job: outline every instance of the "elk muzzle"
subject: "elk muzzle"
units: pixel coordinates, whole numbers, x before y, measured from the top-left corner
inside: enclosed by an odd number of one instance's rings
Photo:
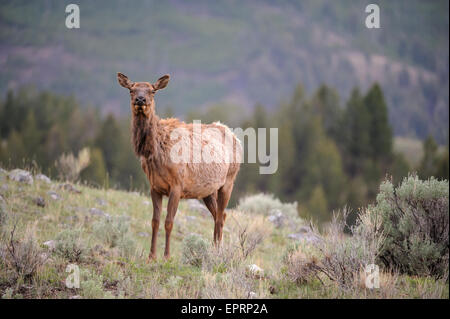
[[[136,96],[135,103],[135,104],[139,106],[143,106],[146,102],[146,98],[143,96],[138,96],[137,98]]]

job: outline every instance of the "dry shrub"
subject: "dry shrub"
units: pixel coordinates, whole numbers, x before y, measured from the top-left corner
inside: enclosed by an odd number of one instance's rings
[[[226,223],[228,230],[220,247],[218,248],[210,246],[207,256],[204,260],[203,264],[206,269],[220,272],[224,272],[228,269],[239,266],[253,254],[255,250],[272,231],[273,225],[262,216],[249,216],[237,211],[227,212],[228,216]]]
[[[79,151],[77,158],[72,153],[66,154],[62,154],[58,159],[55,164],[58,171],[61,179],[73,182],[77,180],[82,170],[88,166],[90,162],[90,152],[89,148],[84,148]]]
[[[273,225],[262,216],[248,216],[238,211],[229,212],[229,218],[227,219],[229,231],[229,242],[238,247],[243,258],[243,259],[247,259],[262,242],[267,237],[272,233]]]
[[[264,290],[259,285],[259,281],[256,281],[247,276],[244,268],[239,267],[230,269],[227,273],[221,274],[222,273],[213,274],[205,272],[203,276],[204,284],[200,297],[206,299],[231,299],[235,298],[240,299],[252,298],[252,293],[256,293],[259,298],[264,298]]]
[[[384,235],[379,231],[379,221],[369,210],[362,213],[354,226],[348,226],[346,222],[349,212],[345,208],[342,214],[334,214],[333,219],[329,226],[328,232],[322,241],[318,242],[316,246],[323,256],[319,265],[319,271],[343,288],[347,288],[353,285],[356,277],[367,265],[376,263],[377,258],[384,241]],[[349,228],[351,232],[351,236],[345,234],[344,229]],[[367,223],[376,227],[366,227]]]
[[[10,237],[8,242],[6,245],[6,252],[4,255],[4,261],[9,268],[13,269],[16,275],[25,279],[29,279],[33,277],[44,263],[46,258],[37,244],[31,231],[27,230],[24,238],[20,241],[15,238],[16,225],[14,225],[10,233]]]
[[[339,285],[339,287],[345,290],[353,287],[358,280],[359,273],[364,270],[367,265],[374,264],[384,240],[382,233],[374,231],[379,228],[379,222],[368,210],[362,213],[355,226],[349,226],[346,222],[349,213],[346,209],[341,213],[335,213],[332,220],[325,235],[321,236],[322,240],[310,244],[304,243],[288,250],[283,259],[284,268],[288,279],[302,285],[314,278],[320,279],[320,274]],[[350,235],[343,233],[346,228],[350,229],[352,234]],[[311,225],[312,232],[318,234],[317,230]]]
[[[318,276],[319,267],[318,264],[318,259],[315,255],[310,252],[305,252],[307,249],[307,247],[298,246],[297,249],[287,253],[285,257],[283,258],[283,262],[287,279],[298,284],[304,284],[315,278],[321,279]]]

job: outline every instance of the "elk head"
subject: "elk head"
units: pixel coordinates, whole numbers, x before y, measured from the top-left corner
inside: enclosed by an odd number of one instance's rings
[[[154,95],[157,91],[166,87],[169,81],[170,75],[165,75],[160,78],[154,83],[152,84],[148,82],[134,82],[128,79],[128,77],[121,73],[117,74],[119,84],[123,87],[129,89],[131,101],[130,100],[131,109],[134,115],[143,115],[149,117],[154,110]]]

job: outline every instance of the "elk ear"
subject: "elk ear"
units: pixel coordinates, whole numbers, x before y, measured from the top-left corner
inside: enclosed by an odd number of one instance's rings
[[[117,75],[118,81],[121,86],[128,89],[132,89],[131,88],[133,84],[133,82],[132,81],[128,79],[128,77],[123,74],[119,72]]]
[[[157,80],[155,84],[153,84],[155,90],[159,90],[165,88],[169,82],[170,76],[167,74]]]

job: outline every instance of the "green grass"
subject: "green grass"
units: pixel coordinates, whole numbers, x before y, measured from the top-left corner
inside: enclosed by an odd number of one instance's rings
[[[210,215],[190,210],[187,202],[181,202],[172,233],[171,249],[172,257],[167,261],[162,258],[164,247],[164,220],[162,220],[158,237],[158,261],[147,262],[151,232],[151,203],[149,197],[143,194],[122,191],[90,188],[82,185],[74,185],[82,192],[78,194],[60,189],[58,181],[47,184],[37,180],[31,185],[10,181],[4,172],[0,172],[0,194],[7,217],[1,226],[0,254],[6,254],[12,228],[16,225],[14,237],[17,246],[26,238],[32,238],[36,244],[40,254],[44,254],[46,260],[31,277],[19,276],[3,257],[0,262],[0,295],[4,298],[116,298],[213,298],[219,297],[246,298],[251,290],[261,298],[449,298],[448,284],[433,279],[383,274],[381,282],[382,287],[377,290],[369,290],[363,287],[344,292],[334,283],[323,278],[304,284],[291,283],[283,274],[282,257],[292,242],[286,235],[293,231],[283,228],[276,228],[261,214],[244,214],[235,210],[229,210],[224,231],[224,249],[232,249],[239,232],[246,226],[250,234],[259,232],[264,235],[264,239],[250,256],[234,266],[218,263],[211,267],[199,267],[183,264],[181,260],[183,239],[191,233],[199,234],[210,243],[212,252],[213,222]],[[51,251],[44,246],[44,242],[56,239],[62,231],[81,230],[81,242],[86,248],[84,258],[76,262],[81,271],[81,287],[77,289],[66,288],[65,281],[68,275],[66,268],[71,262],[65,257]],[[120,216],[128,221],[129,227],[122,235],[131,245],[133,253],[127,257],[121,244],[110,246],[94,225],[104,222],[105,217],[89,214],[90,207],[100,209],[114,219]],[[264,269],[265,276],[259,279],[247,274],[246,269],[249,264],[255,264]],[[41,195],[45,201],[45,207],[37,206],[34,199]],[[59,194],[60,200],[54,200],[47,193],[51,190]],[[148,237],[139,236],[146,232]],[[163,216],[167,205],[165,200]]]

